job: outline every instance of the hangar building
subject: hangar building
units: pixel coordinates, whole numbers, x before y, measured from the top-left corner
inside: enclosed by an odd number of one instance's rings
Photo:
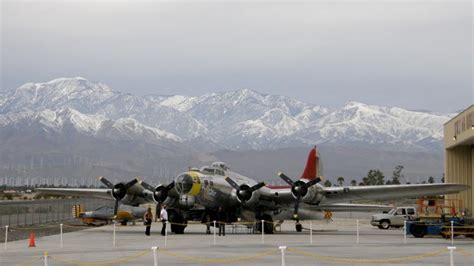
[[[456,194],[447,195],[447,199],[460,199],[464,208],[466,209],[468,214],[473,218],[474,188],[473,190],[474,180],[474,123],[474,105],[472,105],[444,124],[445,166],[445,183],[459,183],[468,185],[471,187],[469,190]]]

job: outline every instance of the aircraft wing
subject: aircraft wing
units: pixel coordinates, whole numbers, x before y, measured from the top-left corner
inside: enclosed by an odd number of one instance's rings
[[[389,210],[393,208],[393,206],[385,205],[360,204],[344,203],[334,203],[334,204],[312,205],[306,206],[305,208],[312,210],[316,210],[336,212],[359,212],[380,211]]]
[[[99,189],[89,188],[91,189],[83,188],[38,188],[34,190],[42,194],[48,194],[64,196],[70,196],[87,197],[92,198],[109,199],[109,200],[113,199],[112,195],[111,194],[111,189]]]
[[[341,202],[346,202],[350,200],[383,200],[403,198],[416,198],[426,196],[431,196],[456,193],[469,189],[469,186],[460,184],[408,184],[404,185],[388,185],[366,186],[342,187],[324,187],[323,192],[326,198],[323,204]]]

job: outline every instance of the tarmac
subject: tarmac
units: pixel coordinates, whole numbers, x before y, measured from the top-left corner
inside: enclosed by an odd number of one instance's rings
[[[304,231],[299,233],[295,231],[294,221],[285,221],[281,227],[281,231],[265,235],[251,234],[242,226],[236,227],[233,234],[231,225],[226,226],[226,236],[216,236],[214,245],[214,234],[206,235],[204,225],[190,224],[183,235],[168,234],[167,238],[160,235],[161,223],[153,223],[151,236],[144,236],[144,226],[138,224],[134,226],[116,226],[115,247],[113,245],[113,225],[102,226],[74,232],[64,233],[61,247],[60,234],[36,238],[36,247],[28,247],[29,240],[7,242],[6,249],[2,241],[0,247],[0,265],[45,265],[45,252],[48,265],[154,265],[154,254],[151,248],[156,246],[157,265],[282,265],[282,254],[279,246],[286,246],[284,261],[286,265],[438,265],[450,265],[450,254],[446,247],[451,246],[451,241],[438,237],[415,238],[409,235],[404,240],[403,229],[381,230],[370,225],[368,220],[359,220],[359,238],[357,238],[357,221],[353,219],[336,219],[332,222],[320,221],[303,221]],[[453,256],[455,265],[474,265],[474,242],[471,238],[459,237],[454,239],[455,250]],[[310,226],[313,230],[312,237],[309,231]]]

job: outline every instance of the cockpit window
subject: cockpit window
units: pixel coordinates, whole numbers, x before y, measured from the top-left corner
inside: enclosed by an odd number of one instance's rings
[[[202,173],[207,174],[213,175],[215,173],[215,169],[211,168],[209,168],[205,167],[207,168],[202,168],[201,171]]]
[[[224,176],[225,175],[224,171],[223,171],[219,169],[215,169],[215,173],[218,175]]]

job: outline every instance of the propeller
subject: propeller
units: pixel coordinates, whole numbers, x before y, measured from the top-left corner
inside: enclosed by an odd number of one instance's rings
[[[226,177],[225,180],[235,189],[237,193],[236,193],[239,200],[244,203],[251,199],[252,195],[253,192],[259,189],[264,186],[266,186],[264,182],[257,183],[256,185],[252,186],[251,187],[246,184],[243,184],[239,186],[236,182],[229,177]]]
[[[163,203],[166,199],[168,196],[168,192],[175,186],[175,182],[173,181],[165,187],[166,186],[157,186],[156,188],[149,184],[143,181],[141,181],[140,184],[146,189],[152,192],[154,200],[159,203]]]
[[[112,196],[113,196],[115,200],[114,211],[114,217],[117,213],[118,209],[118,205],[120,201],[121,200],[126,196],[127,192],[127,190],[138,182],[138,180],[134,179],[127,183],[122,183],[122,182],[115,184],[115,185],[104,177],[100,177],[99,180],[100,181],[106,186],[112,190]]]
[[[299,180],[295,182],[283,173],[279,173],[278,176],[287,183],[291,186],[291,191],[293,195],[296,199],[294,207],[294,216],[293,214],[294,219],[298,220],[298,214],[299,204],[301,200],[301,198],[305,196],[308,192],[308,188],[320,182],[321,178],[320,177],[316,177],[316,178],[307,182],[302,182],[304,181]]]

